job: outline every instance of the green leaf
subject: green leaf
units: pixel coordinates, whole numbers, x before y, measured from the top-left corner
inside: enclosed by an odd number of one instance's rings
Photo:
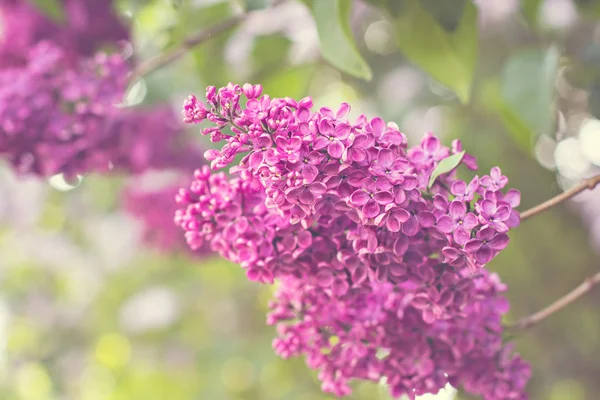
[[[559,54],[557,48],[551,46],[548,50],[534,49],[528,49],[517,53],[508,60],[504,68],[501,79],[501,100],[512,113],[529,131],[532,137],[537,134],[549,134],[553,124],[552,111],[552,105],[554,97],[555,83],[558,68]]]
[[[468,103],[470,97],[472,82],[476,64],[478,48],[477,9],[471,1],[466,2],[460,23],[454,32],[447,32],[423,7],[418,0],[406,0],[399,15],[395,19],[397,44],[399,48],[407,58],[430,74],[433,78],[454,91],[462,103]]]
[[[244,0],[246,12],[247,11],[252,11],[259,10],[267,8],[270,4],[269,0]]]
[[[299,66],[283,70],[276,74],[270,76],[262,82],[263,90],[264,93],[268,93],[272,98],[281,97],[301,98],[307,95],[307,90],[315,69],[315,65],[302,65]]]
[[[436,167],[433,171],[430,178],[428,186],[430,188],[432,187],[435,181],[440,175],[445,174],[451,171],[457,167],[465,155],[465,151],[452,155],[440,161]]]
[[[287,38],[278,34],[274,34],[272,35],[260,36],[256,37],[252,51],[253,69],[260,73],[279,67],[284,63],[288,56],[289,50],[292,42]]]
[[[447,31],[454,32],[458,27],[463,16],[466,3],[472,0],[446,0],[442,1],[436,0],[420,0],[420,3],[427,12],[432,15],[437,22]]]
[[[536,26],[540,11],[540,7],[542,4],[542,0],[521,0],[521,11],[525,17],[528,22]]]
[[[372,73],[370,68],[363,58],[358,50],[350,28],[349,19],[351,11],[352,2],[348,0],[321,0],[317,1],[311,0],[302,0],[310,9],[315,20],[319,37],[321,54],[327,61],[340,70],[353,76],[369,81],[372,77]]]
[[[63,7],[60,0],[29,0],[32,4],[48,17],[56,22],[61,23],[65,21],[65,16]]]

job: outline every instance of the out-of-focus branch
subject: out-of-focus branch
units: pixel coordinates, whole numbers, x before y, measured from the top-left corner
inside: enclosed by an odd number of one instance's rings
[[[560,298],[548,306],[537,312],[528,316],[522,318],[515,323],[507,326],[507,329],[511,331],[518,331],[526,329],[540,322],[548,317],[576,300],[593,289],[596,285],[600,285],[600,271],[594,275],[589,277],[583,282],[566,295]]]
[[[233,16],[214,25],[202,31],[196,33],[184,39],[180,45],[164,53],[158,55],[139,64],[132,73],[129,81],[133,82],[141,77],[151,73],[160,68],[178,59],[187,53],[191,49],[204,43],[211,38],[232,28],[244,22],[252,13],[249,12]],[[272,8],[282,3],[284,0],[273,0]]]
[[[525,220],[538,214],[565,201],[586,190],[591,190],[600,184],[600,175],[583,180],[580,184],[532,208],[521,213],[521,221]]]

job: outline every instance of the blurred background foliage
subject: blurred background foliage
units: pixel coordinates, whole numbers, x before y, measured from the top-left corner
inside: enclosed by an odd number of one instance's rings
[[[206,86],[248,82],[260,83],[271,96],[313,96],[317,105],[336,107],[342,100],[352,104],[354,116],[360,113],[396,121],[414,144],[426,131],[433,131],[448,143],[457,136],[485,171],[497,164],[523,194],[522,209],[540,203],[600,169],[600,74],[600,2],[579,0],[364,0],[288,0],[272,2],[267,0],[119,0],[116,7],[132,25],[134,57],[140,61],[181,46],[185,38],[237,15],[240,23],[187,52],[184,57],[134,83],[127,94],[128,104],[171,102],[176,109],[189,93],[202,94]],[[313,374],[301,360],[279,360],[270,349],[274,329],[265,325],[265,313],[271,289],[248,282],[240,269],[217,258],[198,259],[187,252],[165,254],[145,247],[140,240],[140,224],[120,208],[120,193],[129,178],[124,176],[85,176],[78,186],[17,178],[3,165],[0,178],[0,398],[30,400],[276,399],[305,400],[325,399]],[[600,189],[596,190],[527,222],[511,233],[512,243],[491,265],[509,286],[510,321],[543,307],[600,267]],[[529,387],[531,399],[582,400],[597,398],[600,391],[600,291],[596,291],[516,338],[517,349],[533,364],[534,375]],[[377,385],[358,384],[352,399],[385,399],[387,395]],[[56,19],[61,17],[59,1],[34,1]],[[189,135],[209,146],[194,130]]]

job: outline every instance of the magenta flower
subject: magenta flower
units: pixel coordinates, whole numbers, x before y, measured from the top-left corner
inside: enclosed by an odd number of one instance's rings
[[[309,367],[317,370],[323,391],[339,396],[351,394],[351,380],[386,381],[393,396],[435,393],[449,381],[489,400],[523,396],[526,379],[507,380],[516,373],[528,374],[528,365],[510,361],[513,353],[503,344],[501,318],[507,309],[507,301],[499,294],[507,288],[483,267],[509,243],[505,231],[518,223],[518,191],[501,192],[498,182],[482,186],[476,176],[468,185],[451,173],[438,177],[439,184],[430,190],[426,184],[437,164],[452,152],[430,133],[420,144],[407,150],[406,139],[395,124],[359,116],[353,124],[345,119],[350,107],[343,103],[336,112],[325,107],[314,111],[311,98],[301,100],[270,98],[250,85],[230,85],[220,89],[208,87],[206,107],[186,102],[185,119],[192,123],[207,112],[206,119],[214,124],[209,134],[225,142],[220,149],[206,153],[219,168],[230,165],[239,153],[241,161],[231,167],[231,179],[206,167],[197,171],[189,188],[181,191],[176,219],[192,248],[207,242],[213,250],[244,268],[250,280],[268,283],[278,280],[280,285],[267,320],[277,326],[278,337],[272,345],[280,357],[305,356]],[[473,169],[475,159],[465,156],[463,164]],[[453,142],[453,152],[462,151],[460,142]],[[508,362],[495,363],[506,352]]]
[[[313,145],[313,149],[318,150],[325,148],[330,156],[337,159],[341,158],[346,148],[346,140],[350,136],[351,128],[349,124],[340,124],[335,127],[329,119],[322,119],[318,125],[320,136],[317,137]]]
[[[497,231],[502,233],[507,232],[509,228],[505,223],[509,218],[511,214],[510,206],[506,205],[502,205],[498,206],[494,201],[487,199],[481,202],[479,219],[482,224],[491,226]]]
[[[478,224],[477,217],[472,213],[467,213],[467,207],[462,201],[454,200],[448,206],[448,215],[443,215],[437,219],[437,229],[441,232],[448,234],[452,233],[454,241],[461,246],[465,244],[471,237],[471,230],[475,228]]]
[[[498,233],[491,227],[486,227],[476,233],[476,238],[468,241],[464,246],[464,250],[469,254],[473,254],[478,263],[485,264],[489,262],[496,254],[507,246],[510,238],[504,233]]]

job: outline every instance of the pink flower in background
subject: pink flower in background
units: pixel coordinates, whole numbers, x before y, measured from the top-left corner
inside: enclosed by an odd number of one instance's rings
[[[187,245],[185,238],[181,235],[179,227],[173,223],[173,215],[177,207],[175,197],[179,190],[180,183],[172,183],[164,187],[156,189],[147,189],[139,188],[138,182],[134,179],[122,193],[122,202],[125,209],[128,213],[141,223],[144,243],[161,251],[168,252],[186,251],[198,256],[205,256],[211,252],[206,246],[193,250]]]

